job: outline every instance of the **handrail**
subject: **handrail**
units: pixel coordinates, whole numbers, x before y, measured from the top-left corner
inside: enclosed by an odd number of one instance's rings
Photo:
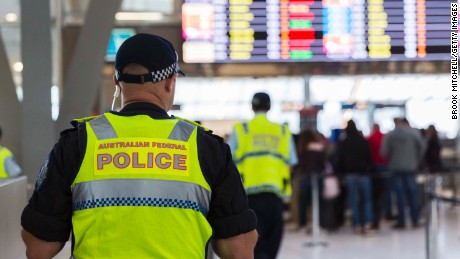
[[[316,175],[320,178],[330,177],[359,176],[369,176],[375,178],[383,178],[392,177],[400,175],[413,175],[436,176],[442,176],[447,175],[460,174],[460,167],[451,167],[449,168],[445,168],[444,170],[433,173],[423,170],[419,170],[403,172],[393,172],[390,170],[383,172],[371,172],[349,173],[339,173],[335,172],[326,174],[322,172],[318,173],[319,172],[309,173],[305,174],[299,173],[299,175],[305,175],[307,176]]]
[[[435,199],[439,201],[447,202],[452,204],[459,205],[460,207],[460,199],[446,197],[441,195],[434,194],[433,192],[426,192],[429,198]]]
[[[16,182],[23,181],[23,179],[27,179],[27,177],[25,176],[19,176],[21,177],[9,178],[0,179],[0,188],[2,187]]]

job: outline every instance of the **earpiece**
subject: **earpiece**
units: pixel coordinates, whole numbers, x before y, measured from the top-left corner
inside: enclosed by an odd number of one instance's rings
[[[121,89],[119,85],[114,86],[116,87],[116,90],[113,96],[114,97],[113,100],[111,110],[114,111],[115,106],[115,102],[118,97],[120,94]]]
[[[116,90],[114,94],[114,96],[115,98],[119,97],[120,91],[120,86],[116,85]]]

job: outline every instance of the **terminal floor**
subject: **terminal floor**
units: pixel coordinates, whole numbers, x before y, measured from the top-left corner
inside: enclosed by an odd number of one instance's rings
[[[318,240],[327,244],[327,246],[320,246],[310,247],[307,245],[313,241],[311,237],[299,232],[290,231],[288,225],[279,256],[280,259],[356,259],[364,258],[381,259],[422,259],[426,258],[425,240],[425,231],[424,227],[396,231],[391,228],[393,223],[384,221],[380,231],[371,235],[355,235],[350,227],[343,227],[337,231],[332,233],[321,232],[320,238]],[[447,206],[440,206],[440,221],[438,237],[438,255],[437,259],[456,259],[460,258],[460,207],[451,208]]]
[[[327,233],[322,230],[319,241],[327,243],[327,246],[308,247],[306,244],[312,241],[312,237],[302,232],[297,232],[293,230],[294,226],[287,224],[283,243],[278,258],[283,259],[364,259],[370,258],[375,259],[422,259],[426,258],[425,239],[425,230],[423,227],[416,229],[408,229],[401,231],[392,230],[390,222],[384,222],[380,232],[367,236],[354,235],[350,227],[344,227],[333,233]],[[448,204],[440,206],[440,221],[438,237],[438,255],[437,259],[456,259],[460,258],[460,207],[451,208]],[[56,258],[61,259],[65,259],[69,258],[71,244],[67,243],[64,249]]]

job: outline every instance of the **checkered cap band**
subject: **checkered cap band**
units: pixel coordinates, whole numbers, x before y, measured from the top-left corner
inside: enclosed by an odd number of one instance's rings
[[[161,81],[171,77],[174,73],[178,73],[183,75],[183,74],[182,70],[181,72],[177,63],[174,63],[169,66],[161,70],[154,71],[150,71],[149,73],[141,75],[124,74],[117,70],[116,73],[117,80],[122,81],[128,83],[142,84],[146,82],[153,82],[153,83]]]
[[[174,63],[172,64],[166,68],[161,70],[155,71],[150,72],[152,76],[152,80],[154,83],[157,82],[164,80],[167,78],[169,78],[175,71],[176,63]]]

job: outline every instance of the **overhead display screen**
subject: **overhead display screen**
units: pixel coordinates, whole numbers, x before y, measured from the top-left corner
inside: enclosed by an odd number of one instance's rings
[[[114,62],[115,60],[116,54],[119,48],[124,41],[132,36],[136,34],[135,30],[131,28],[114,28],[116,29],[112,29],[112,30],[108,44],[105,59],[106,62]]]
[[[262,0],[185,0],[182,9],[182,29],[184,41],[183,47],[184,61],[190,63],[272,62],[365,61],[450,60],[450,28],[451,23],[450,0]]]

